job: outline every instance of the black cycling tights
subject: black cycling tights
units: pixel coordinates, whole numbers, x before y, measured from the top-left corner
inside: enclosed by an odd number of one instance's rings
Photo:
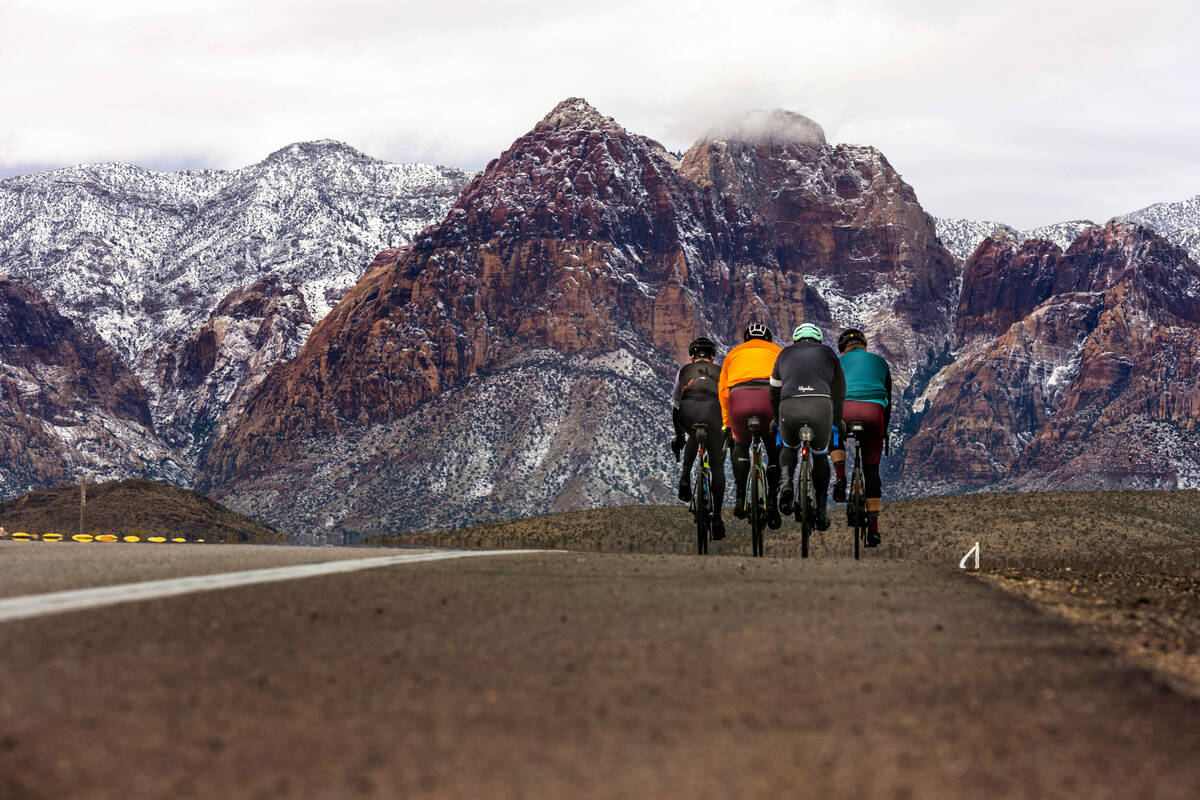
[[[863,463],[863,470],[865,481],[865,496],[868,498],[881,498],[881,481],[879,463],[871,464]]]
[[[813,455],[813,478],[816,497],[819,506],[821,500],[827,496],[830,474],[829,458],[825,455]],[[799,448],[785,447],[781,450],[780,459],[789,483],[794,487],[795,481],[795,469],[798,465]],[[875,473],[878,480],[878,469],[876,465]]]

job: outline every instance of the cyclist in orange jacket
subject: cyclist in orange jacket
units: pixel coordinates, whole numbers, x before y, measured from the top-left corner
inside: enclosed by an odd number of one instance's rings
[[[723,361],[720,375],[719,392],[724,427],[727,433],[731,432],[734,443],[732,452],[736,497],[734,515],[739,518],[746,517],[745,488],[750,468],[750,433],[747,421],[750,416],[758,415],[762,425],[760,433],[768,458],[766,474],[768,483],[767,500],[768,524],[773,530],[779,528],[782,522],[777,503],[780,474],[779,458],[780,452],[775,435],[767,430],[774,416],[771,403],[770,378],[781,347],[773,343],[770,329],[764,323],[752,322],[745,329],[743,335],[744,342],[730,350]]]

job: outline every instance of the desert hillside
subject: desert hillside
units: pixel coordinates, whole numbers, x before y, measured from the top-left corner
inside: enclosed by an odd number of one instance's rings
[[[88,485],[84,532],[95,534],[182,537],[191,541],[202,539],[208,542],[275,542],[283,539],[277,531],[234,512],[197,493],[165,483],[138,479]],[[41,534],[51,532],[67,534],[77,533],[79,524],[79,485],[71,485],[36,490],[0,504],[0,525],[10,533],[18,531]]]

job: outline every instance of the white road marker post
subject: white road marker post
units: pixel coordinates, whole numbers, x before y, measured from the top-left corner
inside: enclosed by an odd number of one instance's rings
[[[971,549],[963,557],[959,564],[959,569],[966,569],[968,561],[974,554],[974,570],[980,570],[979,559],[980,542],[976,541]]]
[[[86,474],[81,474],[80,483],[80,505],[79,528],[78,534],[81,536],[84,534],[85,526],[86,488],[87,482]]]

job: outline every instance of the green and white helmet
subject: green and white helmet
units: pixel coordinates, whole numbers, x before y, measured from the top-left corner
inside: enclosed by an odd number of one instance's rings
[[[822,343],[823,340],[823,333],[819,327],[811,323],[804,323],[794,329],[793,334],[793,341],[798,341],[805,338],[812,339]]]

